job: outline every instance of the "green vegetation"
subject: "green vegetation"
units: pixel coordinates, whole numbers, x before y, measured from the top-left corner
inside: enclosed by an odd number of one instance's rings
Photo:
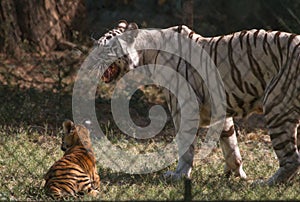
[[[60,143],[61,124],[64,119],[72,119],[72,90],[77,72],[88,53],[78,51],[77,48],[60,47],[52,53],[34,52],[33,43],[25,39],[22,43],[28,53],[16,59],[0,53],[0,201],[15,200],[36,200],[45,201],[50,200],[43,191],[43,176],[52,164],[64,154],[60,149]],[[260,119],[255,118],[250,121],[253,126],[242,125],[239,144],[244,162],[244,169],[248,176],[248,180],[241,180],[232,176],[229,179],[223,176],[224,159],[220,148],[216,148],[206,159],[196,160],[190,184],[186,181],[172,182],[166,181],[163,177],[164,172],[176,169],[176,163],[165,169],[155,173],[140,175],[133,175],[116,172],[98,163],[101,185],[99,200],[181,200],[190,198],[196,200],[300,200],[299,175],[291,183],[270,187],[252,185],[257,180],[266,180],[278,169],[278,162],[272,149],[269,137],[266,132]],[[258,28],[287,31],[299,34],[300,30],[299,24],[300,0],[266,0],[262,1],[244,0],[221,0],[217,1],[203,0],[194,2],[194,28],[196,32],[204,36],[210,36],[229,33],[240,30]],[[95,35],[96,38],[111,28],[121,19],[137,22],[142,28],[167,27],[182,23],[182,9],[179,1],[125,1],[88,1],[87,6],[87,22],[80,24],[78,29],[71,26],[69,31],[73,36],[71,41],[79,45],[93,46],[89,36]],[[121,133],[116,127],[111,114],[110,103],[111,86],[104,84],[97,89],[95,104],[98,120],[107,138],[120,149],[137,153],[144,153],[154,151],[170,142],[174,137],[172,133],[172,124],[169,122],[163,131],[154,138],[149,140],[137,140]],[[150,122],[147,117],[149,107],[154,104],[161,104],[165,102],[154,86],[147,86],[133,96],[130,102],[130,112],[133,120],[142,126]],[[96,200],[85,196],[80,200]],[[10,9],[2,9],[12,13]],[[77,14],[85,16],[84,12]],[[25,38],[26,33],[20,33]],[[12,26],[11,19],[7,18]],[[9,34],[10,39],[14,34]]]
[[[249,179],[245,181],[232,176],[228,179],[222,175],[223,159],[220,148],[216,148],[206,159],[196,161],[192,175],[191,186],[191,193],[194,200],[292,200],[300,199],[298,192],[300,191],[298,184],[299,176],[293,182],[283,185],[270,187],[260,186],[253,186],[252,182],[258,179],[266,179],[276,171],[278,163],[270,146],[269,139],[264,130],[258,130],[253,133],[246,134],[246,130],[242,130],[242,134],[240,144],[244,161],[244,167]],[[45,127],[43,132],[21,125],[18,129],[9,127],[2,127],[0,130],[0,173],[1,177],[0,186],[0,200],[50,200],[43,192],[43,176],[54,162],[61,157],[63,153],[60,149],[60,135],[48,135]],[[185,188],[183,180],[178,182],[168,182],[162,176],[166,169],[175,169],[175,164],[170,167],[155,173],[140,175],[132,175],[114,172],[102,165],[98,165],[101,179],[101,191],[98,199],[105,200],[180,200],[184,198]],[[122,148],[126,148],[125,144],[131,144],[130,141],[120,141],[121,135],[116,135],[113,142]],[[147,144],[147,142],[132,143],[138,145]],[[81,200],[91,200],[92,198],[85,197]],[[155,146],[155,144],[151,144],[148,149]],[[108,127],[107,132],[113,131]]]

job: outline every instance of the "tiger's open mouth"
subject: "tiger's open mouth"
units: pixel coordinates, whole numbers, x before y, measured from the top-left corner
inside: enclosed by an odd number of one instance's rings
[[[114,63],[113,64],[108,67],[108,68],[104,73],[101,78],[101,80],[105,82],[105,83],[109,83],[114,80],[119,76],[120,72],[120,68]]]

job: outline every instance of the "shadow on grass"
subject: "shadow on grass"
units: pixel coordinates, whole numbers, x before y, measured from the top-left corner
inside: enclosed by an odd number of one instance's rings
[[[66,119],[72,119],[72,91],[61,91],[60,93],[56,93],[51,90],[41,90],[34,88],[21,88],[17,86],[2,85],[0,82],[0,126],[8,126],[14,128],[18,128],[21,126],[30,126],[32,130],[42,133],[46,130],[51,134],[56,134],[61,127],[62,122]],[[133,121],[138,122],[139,125],[146,125],[149,123],[148,114],[149,108],[154,104],[148,104],[143,98],[143,92],[137,91],[130,102],[130,111]],[[110,99],[98,96],[95,100],[95,108],[98,121],[101,126],[106,125],[110,122],[110,127],[116,130],[117,126],[115,125],[111,110]]]
[[[69,117],[70,119],[72,116],[72,98],[70,94],[62,94],[54,93],[51,91],[40,91],[32,88],[26,89],[21,89],[17,87],[12,87],[0,85],[0,103],[2,103],[0,107],[0,125],[5,126],[19,127],[20,125],[30,126],[38,130],[44,127],[47,127],[54,132],[60,127],[63,120]]]

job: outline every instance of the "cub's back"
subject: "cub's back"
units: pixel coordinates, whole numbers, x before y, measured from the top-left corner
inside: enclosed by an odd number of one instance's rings
[[[100,178],[97,172],[96,165],[96,161],[95,156],[92,149],[88,131],[85,127],[76,125],[70,121],[63,124],[65,134],[64,134],[61,147],[65,152],[64,156],[53,164],[45,175],[44,178],[46,181],[44,189],[47,194],[56,198],[60,198],[70,196],[75,196],[82,195],[86,193],[92,196],[96,196],[98,194],[98,190],[100,186]],[[81,135],[84,135],[84,138],[80,138]]]

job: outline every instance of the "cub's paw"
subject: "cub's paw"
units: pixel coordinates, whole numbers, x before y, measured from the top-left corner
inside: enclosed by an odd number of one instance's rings
[[[91,190],[88,195],[93,197],[97,197],[100,192],[97,190]]]

